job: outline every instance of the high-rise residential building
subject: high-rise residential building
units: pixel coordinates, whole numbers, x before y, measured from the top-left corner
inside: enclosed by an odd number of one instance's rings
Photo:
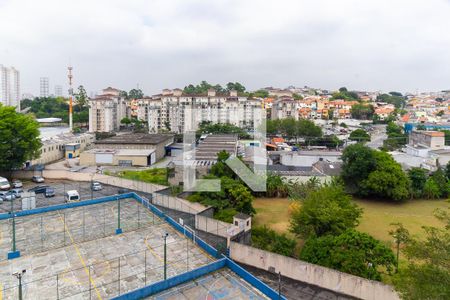
[[[7,68],[0,64],[0,102],[4,105],[11,106],[15,106],[20,111],[20,102],[21,98],[20,87],[20,72],[13,67]]]
[[[110,132],[118,130],[120,126],[120,121],[127,116],[127,107],[125,99],[120,96],[120,90],[109,87],[104,89],[102,94],[90,99],[89,100],[89,132]]]
[[[40,80],[40,97],[49,97],[49,78],[47,77],[41,77]]]
[[[261,118],[262,100],[257,98],[251,98],[244,96],[239,96],[235,90],[228,93],[217,93],[214,89],[210,89],[207,93],[199,95],[185,95],[181,89],[167,90],[162,91],[162,94],[149,98],[139,99],[137,117],[142,120],[148,122],[149,131],[154,132],[169,131],[177,133],[181,133],[187,130],[196,130],[198,126],[201,122],[221,123],[228,123],[243,128],[254,128],[252,127],[261,123]]]
[[[63,89],[61,85],[55,85],[55,92],[54,92],[56,97],[62,97],[63,95]]]

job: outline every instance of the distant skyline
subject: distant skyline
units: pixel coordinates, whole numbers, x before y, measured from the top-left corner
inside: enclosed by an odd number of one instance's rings
[[[450,0],[413,1],[399,0],[395,1],[377,0],[258,1],[220,0],[210,1],[180,0],[172,1],[120,0],[72,1],[41,0],[0,0],[0,64],[13,66],[21,72],[21,92],[39,95],[40,77],[50,77],[50,91],[54,91],[54,84],[63,86],[63,93],[67,94],[67,67],[70,63],[74,68],[74,87],[83,84],[88,92],[97,92],[108,86],[129,90],[138,86],[148,95],[159,93],[164,88],[183,87],[189,83],[197,84],[202,80],[223,85],[230,81],[242,83],[250,90],[268,86],[284,88],[290,85],[334,89],[345,86],[353,90],[416,92],[450,90],[450,36],[447,31],[450,26]]]

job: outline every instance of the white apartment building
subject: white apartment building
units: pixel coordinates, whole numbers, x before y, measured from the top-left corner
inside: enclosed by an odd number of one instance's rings
[[[49,97],[50,94],[49,89],[49,78],[47,77],[41,77],[40,80],[40,97]]]
[[[0,103],[6,106],[12,106],[16,107],[19,112],[20,110],[20,102],[21,98],[20,87],[20,72],[13,67],[7,68],[0,64]]]
[[[181,133],[187,130],[196,130],[201,122],[206,121],[214,123],[229,123],[244,128],[253,128],[254,124],[260,124],[262,117],[262,100],[238,96],[236,91],[231,91],[227,94],[217,94],[215,90],[211,89],[205,95],[184,95],[181,89],[170,90],[166,89],[161,94],[155,96],[150,99],[141,99],[143,107],[148,108],[137,115],[141,118],[147,115],[147,120],[150,132],[158,132],[166,130],[176,133]]]
[[[282,97],[281,97],[272,104],[271,112],[271,116],[272,120],[288,118],[293,118],[296,120],[300,119],[299,118],[299,102],[290,97],[284,96]]]
[[[89,132],[110,132],[118,130],[120,127],[120,121],[127,116],[127,109],[126,100],[120,96],[120,90],[109,87],[102,91],[102,94],[90,99],[89,100]]]

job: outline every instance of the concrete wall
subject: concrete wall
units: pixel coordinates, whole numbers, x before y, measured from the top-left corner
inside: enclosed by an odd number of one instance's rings
[[[232,224],[220,221],[215,219],[200,215],[195,215],[195,228],[202,231],[206,232],[223,237],[227,238],[235,235],[240,232],[239,227]]]
[[[375,281],[368,280],[360,277],[348,274],[302,261],[237,243],[231,241],[230,246],[230,256],[233,260],[265,270],[269,270],[272,266],[276,272],[280,272],[284,276],[300,281],[341,293],[361,299],[376,300],[380,299],[387,300],[396,300],[400,299],[398,295],[391,286]]]
[[[93,180],[101,183],[143,192],[146,193],[151,193],[167,188],[166,186],[142,182],[111,176],[100,174],[95,174],[94,176],[90,173],[73,172],[62,170],[43,170],[42,175],[44,178],[53,179],[65,179],[75,181],[89,181]],[[11,177],[21,179],[30,179],[34,175],[41,175],[42,172],[26,171],[15,171]]]
[[[192,214],[196,214],[202,212],[208,208],[198,203],[190,202],[186,200],[179,198],[161,194],[153,194],[152,203],[159,206]]]

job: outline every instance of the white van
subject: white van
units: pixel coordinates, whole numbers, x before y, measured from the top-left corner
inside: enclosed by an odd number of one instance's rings
[[[10,185],[9,181],[5,178],[4,177],[0,177],[0,190],[9,190],[11,186]]]
[[[80,197],[79,193],[75,190],[70,190],[65,193],[65,202],[75,202],[80,201]]]

